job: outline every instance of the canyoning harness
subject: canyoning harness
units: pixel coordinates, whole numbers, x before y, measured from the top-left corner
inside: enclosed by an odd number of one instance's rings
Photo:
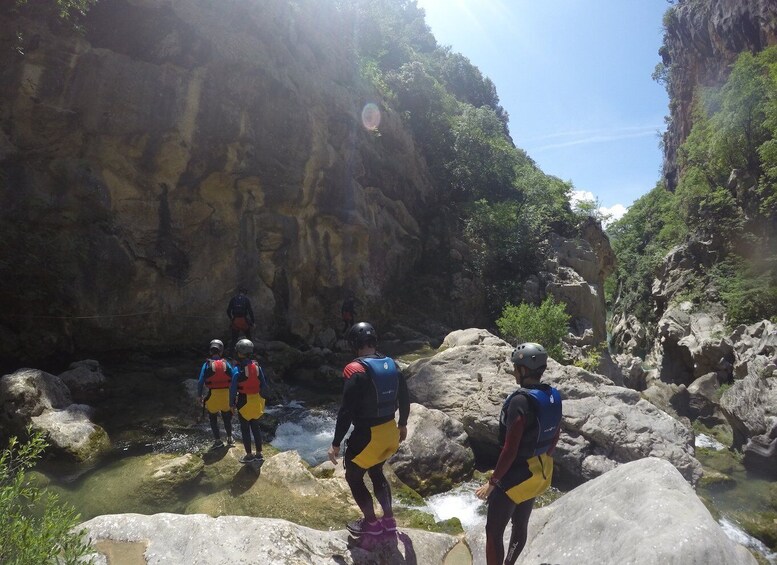
[[[222,359],[212,359],[208,361],[208,370],[211,374],[205,378],[205,383],[209,389],[225,389],[230,387],[231,381],[231,375],[228,374],[227,369],[228,366],[226,361]]]
[[[357,418],[380,418],[394,416],[397,404],[399,381],[399,371],[393,359],[389,357],[378,358],[370,357],[360,357],[355,360],[365,367],[367,374],[370,378],[376,393],[376,404],[373,413],[357,413]],[[368,409],[363,403],[361,412],[366,412]]]
[[[262,369],[255,361],[251,361],[240,371],[237,384],[237,392],[241,394],[259,394],[261,389],[259,373],[261,373],[263,378],[264,376]]]
[[[534,408],[535,418],[537,426],[537,438],[528,438],[528,442],[521,441],[521,446],[518,453],[518,457],[529,457],[544,454],[550,449],[561,421],[562,415],[561,398],[558,390],[547,385],[540,385],[541,388],[520,388],[507,397],[501,411],[499,421],[499,442],[503,445],[506,439],[508,410],[510,403],[517,394],[525,395]]]

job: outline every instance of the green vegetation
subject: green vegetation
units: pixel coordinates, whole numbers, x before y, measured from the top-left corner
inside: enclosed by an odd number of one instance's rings
[[[561,346],[561,340],[567,334],[570,317],[566,312],[564,303],[555,303],[552,297],[547,297],[539,307],[526,304],[515,306],[509,303],[505,305],[501,316],[497,321],[497,326],[503,338],[516,343],[525,342],[534,342],[543,345],[551,357],[560,361],[563,357]]]
[[[31,483],[25,474],[40,458],[47,445],[41,434],[30,432],[30,439],[25,443],[19,443],[16,437],[12,437],[7,448],[0,452],[0,540],[0,562],[9,565],[37,563],[62,563],[71,564],[92,562],[84,557],[92,552],[90,546],[82,541],[84,531],[73,531],[79,520],[79,516],[71,507],[60,502],[58,497]]]
[[[573,365],[589,372],[597,372],[601,361],[601,357],[605,344],[600,344],[600,345],[591,349],[584,358],[574,361]]]
[[[509,135],[508,116],[500,104],[493,82],[485,76],[464,56],[438,45],[425,23],[423,10],[418,7],[415,0],[340,0],[336,4],[342,15],[352,21],[357,33],[353,45],[364,82],[372,86],[403,119],[429,168],[440,195],[436,217],[455,219],[454,232],[462,232],[473,255],[475,273],[484,287],[489,319],[495,319],[506,302],[519,303],[525,279],[537,272],[543,252],[542,243],[551,231],[572,235],[579,221],[590,214],[585,205],[575,213],[570,206],[571,184],[544,174],[526,154],[515,147]],[[437,277],[450,268],[449,262],[435,250],[419,264]],[[435,293],[419,293],[416,285],[414,294],[424,296]],[[424,281],[424,273],[419,271],[417,280]]]
[[[774,316],[777,311],[777,108],[777,46],[756,54],[742,53],[733,66],[730,76],[722,87],[697,93],[694,106],[692,131],[676,154],[681,174],[675,192],[671,193],[660,184],[636,202],[625,216],[608,229],[618,261],[615,311],[634,314],[643,323],[655,322],[651,293],[652,281],[660,261],[673,246],[691,240],[708,242],[715,259],[713,268],[698,271],[683,296],[675,296],[673,302],[686,299],[698,304],[710,298],[725,304],[728,325],[748,324]]]

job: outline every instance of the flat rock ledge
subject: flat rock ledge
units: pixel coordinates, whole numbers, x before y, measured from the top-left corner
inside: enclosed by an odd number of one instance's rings
[[[212,517],[202,514],[185,515],[168,513],[154,515],[124,514],[98,516],[81,525],[98,551],[95,562],[99,564],[146,565],[204,565],[271,564],[286,565],[333,564],[386,565],[407,563],[451,565],[473,564],[472,557],[466,543],[458,537],[412,529],[401,529],[396,537],[369,538],[356,547],[349,545],[347,530],[320,531],[278,519],[237,516]]]

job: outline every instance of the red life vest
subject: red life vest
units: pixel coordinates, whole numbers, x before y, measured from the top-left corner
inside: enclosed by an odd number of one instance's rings
[[[227,362],[219,358],[218,360],[209,360],[209,369],[212,374],[204,380],[209,389],[225,389],[230,387],[231,382],[231,378],[226,371]]]
[[[259,373],[260,369],[258,365],[255,361],[252,361],[245,366],[238,379],[238,392],[242,394],[258,394],[260,391],[260,384]]]

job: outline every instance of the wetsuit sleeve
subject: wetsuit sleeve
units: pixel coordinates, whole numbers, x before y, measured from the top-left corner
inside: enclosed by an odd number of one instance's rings
[[[524,395],[520,394],[515,396],[508,407],[507,422],[508,427],[504,443],[496,466],[490,481],[495,482],[501,480],[512,465],[518,453],[526,422],[526,413],[528,409],[528,401]]]
[[[235,299],[234,297],[230,299],[226,312],[230,320],[233,316],[232,315]]]
[[[409,395],[406,381],[403,373],[399,370],[398,394],[399,416],[398,426],[406,426],[409,415],[410,405]]]
[[[265,375],[261,367],[258,367],[259,371],[260,389],[260,396],[265,399],[267,399],[267,395],[269,392],[269,388],[267,380]]]
[[[342,403],[338,413],[332,446],[339,447],[349,428],[353,420],[354,412],[358,402],[361,388],[359,384],[366,373],[364,368],[360,363],[352,362],[343,371],[344,382]]]
[[[207,362],[204,362],[199,375],[198,382],[198,396],[202,396],[205,378],[206,369],[208,364]]]
[[[229,394],[230,402],[230,406],[236,406],[236,400],[238,384],[238,377],[240,373],[239,366],[232,367],[232,378],[230,386],[230,396]]]

